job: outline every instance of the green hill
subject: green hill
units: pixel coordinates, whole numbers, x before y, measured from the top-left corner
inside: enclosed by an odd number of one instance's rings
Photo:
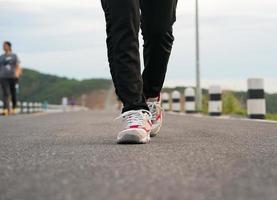
[[[20,92],[19,99],[26,101],[42,101],[46,100],[50,103],[60,103],[63,96],[71,97],[73,96],[76,98],[80,97],[83,94],[91,92],[97,90],[105,90],[111,88],[111,81],[106,79],[89,79],[80,81],[75,79],[68,79],[68,78],[51,75],[40,73],[40,72],[28,69],[24,69],[22,77],[20,81]]]

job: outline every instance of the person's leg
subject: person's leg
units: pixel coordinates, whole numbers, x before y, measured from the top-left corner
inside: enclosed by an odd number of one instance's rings
[[[116,89],[116,93],[124,105],[123,112],[131,110],[148,109],[143,93],[143,84],[141,74],[139,50],[138,34],[140,23],[140,6],[139,0],[101,0],[103,8],[105,13],[106,23],[107,38],[108,56],[112,78]]]
[[[144,62],[145,68],[143,74],[143,81],[144,85],[143,90],[146,98],[151,98],[159,96],[161,90],[163,86],[164,81],[168,63],[174,39],[172,32],[172,27],[176,19],[176,12],[177,0],[141,0],[141,11],[142,31],[144,42]]]
[[[15,109],[17,108],[17,103],[16,88],[17,80],[15,79],[10,79],[9,83],[11,96],[12,102],[12,108]]]
[[[10,94],[9,83],[8,79],[1,79],[1,85],[2,89],[3,101],[4,110],[9,109],[9,102]]]

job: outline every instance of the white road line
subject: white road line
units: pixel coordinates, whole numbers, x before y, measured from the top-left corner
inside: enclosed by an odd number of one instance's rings
[[[270,123],[277,124],[277,121],[269,120],[252,119],[246,118],[242,118],[244,117],[238,118],[234,117],[225,115],[217,117],[215,116],[210,116],[197,113],[198,114],[193,114],[179,113],[173,112],[169,111],[171,112],[165,112],[171,115],[180,116],[188,116],[198,118],[202,118],[219,119],[225,120],[242,121],[258,122],[263,123]]]

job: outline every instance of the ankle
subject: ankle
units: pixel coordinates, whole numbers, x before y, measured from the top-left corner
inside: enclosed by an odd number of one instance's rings
[[[147,102],[156,102],[160,100],[160,95],[157,96],[152,97],[148,97],[147,99]]]

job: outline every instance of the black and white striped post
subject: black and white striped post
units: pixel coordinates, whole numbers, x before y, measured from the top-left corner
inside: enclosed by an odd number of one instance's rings
[[[23,114],[27,114],[28,112],[28,103],[27,102],[23,102],[22,105],[22,112]]]
[[[195,95],[195,90],[193,88],[189,87],[185,89],[185,112],[188,113],[195,113],[196,111]]]
[[[175,112],[180,112],[181,110],[181,95],[179,91],[176,90],[172,92],[172,97],[171,95],[172,99],[172,111]]]
[[[39,112],[42,112],[43,110],[43,104],[41,103],[39,103]]]
[[[0,101],[0,116],[3,112],[3,108],[4,106],[2,101]]]
[[[217,85],[212,85],[214,86],[210,86],[209,91],[209,99],[208,112],[210,116],[220,116],[222,113],[222,92],[221,87]]]
[[[19,101],[18,100],[17,105],[16,114],[20,114],[21,112],[21,102]]]
[[[260,78],[252,78],[248,79],[248,90],[247,107],[248,117],[252,119],[265,119],[266,111],[266,105],[264,87],[264,80]]]
[[[161,97],[162,99],[161,100],[162,104],[162,108],[166,111],[169,111],[170,109],[170,101],[169,103],[170,99],[170,95],[166,92],[163,92]]]
[[[67,111],[68,103],[68,98],[67,97],[63,97],[62,100],[62,104],[61,105],[63,112],[66,112]]]
[[[29,102],[28,107],[28,113],[31,113],[29,114],[33,113],[33,103],[31,102]]]

